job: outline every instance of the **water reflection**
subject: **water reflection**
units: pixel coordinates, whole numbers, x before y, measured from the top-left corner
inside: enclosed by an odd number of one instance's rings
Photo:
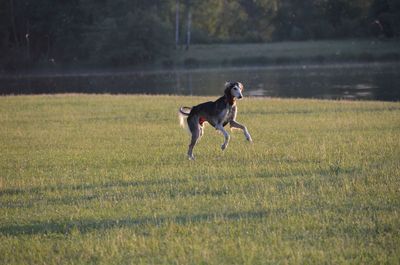
[[[228,68],[183,70],[171,71],[157,71],[75,74],[15,76],[0,76],[0,94],[28,94],[51,93],[132,93],[161,94],[196,95],[220,95],[223,89],[223,85],[226,80],[240,80],[246,87],[245,94],[252,96],[260,96],[300,98],[347,99],[371,99],[396,101],[400,100],[400,64],[396,63],[379,64],[372,64],[304,65],[265,67]]]

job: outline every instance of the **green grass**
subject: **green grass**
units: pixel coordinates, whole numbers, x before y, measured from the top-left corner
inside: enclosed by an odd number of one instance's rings
[[[229,147],[224,153],[219,149],[224,138],[209,126],[195,150],[196,161],[187,161],[186,154],[189,136],[178,124],[176,114],[178,106],[196,104],[208,99],[203,97],[82,95],[56,95],[52,96],[12,96],[0,98],[0,264],[400,264],[400,103],[265,99],[247,98],[239,102],[238,120],[247,125],[254,141],[252,145],[246,142],[243,134],[234,130]]]
[[[179,50],[175,52],[173,61],[175,65],[198,66],[239,65],[245,65],[294,63],[311,62],[317,63],[330,62],[359,62],[400,60],[400,40],[390,40],[382,41],[375,39],[369,40],[334,40],[312,41],[284,42],[252,44],[220,44],[198,45],[192,45],[188,51],[183,50]]]

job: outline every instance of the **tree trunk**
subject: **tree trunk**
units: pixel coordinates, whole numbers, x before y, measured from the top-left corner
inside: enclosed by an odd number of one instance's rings
[[[178,49],[179,45],[179,0],[176,0],[176,15],[175,19],[176,17],[175,26],[175,48]]]
[[[190,46],[191,38],[191,21],[192,17],[191,10],[191,5],[190,0],[187,0],[187,26],[186,43],[186,50],[188,50]]]
[[[30,24],[28,19],[26,26],[27,30],[26,36],[25,34],[27,46],[27,60],[29,63],[31,59],[30,44]]]
[[[15,19],[14,4],[14,0],[10,0],[10,7],[11,23],[13,34],[15,44],[18,49],[19,46],[19,42],[16,27]]]

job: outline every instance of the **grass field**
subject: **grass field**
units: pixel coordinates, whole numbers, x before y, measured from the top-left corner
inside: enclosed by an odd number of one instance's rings
[[[385,61],[400,61],[400,40],[387,40],[383,41],[376,39],[365,40],[331,40],[309,41],[284,42],[268,43],[242,44],[218,44],[192,45],[188,51],[184,50],[177,50],[173,56],[175,65],[198,66],[239,65],[261,65],[293,63],[356,62]]]
[[[169,96],[42,95],[0,97],[0,264],[400,264],[400,103],[265,99],[247,98],[239,102],[238,120],[247,125],[254,141],[252,145],[246,142],[242,133],[234,131],[228,148],[224,153],[219,149],[224,138],[209,126],[195,151],[197,161],[187,161],[186,154],[189,136],[178,124],[176,114],[178,106],[199,103],[209,98]]]

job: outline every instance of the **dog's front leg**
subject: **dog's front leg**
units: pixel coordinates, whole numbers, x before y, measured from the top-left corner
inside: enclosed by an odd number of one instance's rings
[[[252,139],[249,133],[247,127],[239,123],[234,120],[231,120],[230,122],[230,126],[233,128],[237,128],[243,130],[244,134],[246,138],[249,142],[252,142]]]
[[[225,150],[229,142],[230,138],[229,134],[227,132],[221,124],[219,124],[215,126],[216,129],[220,131],[221,131],[224,136],[225,140],[221,147],[222,150]]]

